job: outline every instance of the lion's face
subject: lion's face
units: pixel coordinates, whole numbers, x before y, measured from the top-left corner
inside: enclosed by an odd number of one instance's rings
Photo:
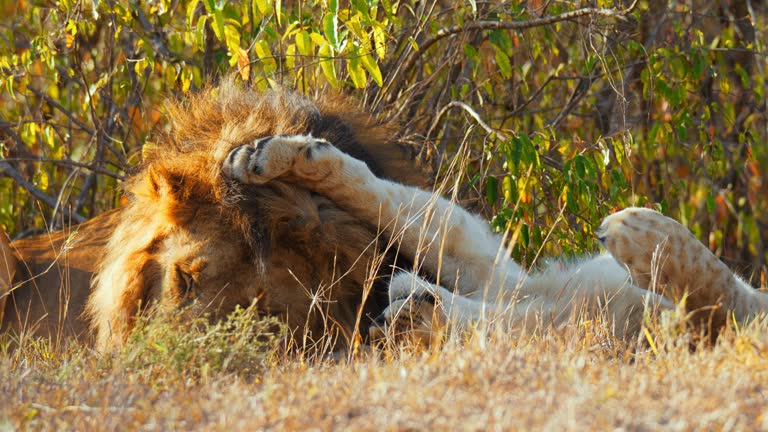
[[[179,312],[197,317],[224,318],[237,307],[253,306],[262,314],[280,316],[292,330],[308,335],[310,341],[339,330],[345,339],[361,317],[360,327],[365,328],[366,316],[358,316],[366,299],[365,289],[373,280],[374,232],[334,206],[329,200],[299,188],[277,182],[262,186],[247,186],[215,199],[199,183],[199,178],[168,173],[165,168],[147,170],[142,181],[133,184],[134,199],[124,211],[108,247],[108,254],[97,277],[94,292],[89,301],[89,311],[96,325],[98,345],[103,348],[122,343],[134,325],[137,314],[150,313],[158,317]],[[371,303],[371,317],[380,308]]]
[[[274,182],[261,186],[237,186],[223,180],[219,167],[232,148],[261,136],[281,134],[310,134],[328,139],[341,149],[369,163],[376,174],[405,176],[416,171],[407,168],[399,149],[387,143],[393,129],[377,124],[348,104],[331,100],[319,107],[304,97],[278,92],[262,95],[227,85],[170,108],[172,130],[150,154],[141,170],[131,178],[126,188],[132,199],[122,212],[94,281],[94,288],[88,302],[88,312],[97,335],[97,345],[103,349],[124,342],[139,313],[173,313],[182,310],[189,314],[224,317],[238,305],[246,307],[252,304],[263,313],[282,317],[290,328],[311,340],[340,329],[339,337],[348,338],[356,325],[367,330],[366,317],[375,317],[386,304],[386,289],[367,291],[380,282],[375,276],[382,269],[390,272],[392,262],[376,260],[377,228],[364,225],[328,200],[292,185]]]
[[[146,303],[155,305],[163,312],[172,312],[184,309],[187,313],[198,314],[210,313],[215,316],[231,312],[238,304],[246,308],[263,290],[261,283],[262,275],[249,246],[236,227],[223,223],[210,223],[217,220],[218,215],[204,208],[197,216],[183,224],[171,227],[168,234],[161,239],[150,253],[155,269],[147,268],[143,276],[146,293]]]

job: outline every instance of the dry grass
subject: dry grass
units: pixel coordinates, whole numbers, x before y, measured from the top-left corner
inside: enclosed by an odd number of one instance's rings
[[[244,430],[268,429],[291,430],[409,430],[444,429],[485,430],[547,429],[554,430],[656,429],[685,430],[704,429],[751,430],[768,428],[768,325],[761,322],[727,330],[717,345],[690,350],[690,337],[673,324],[649,330],[653,343],[634,349],[609,337],[600,323],[585,322],[568,329],[544,332],[536,336],[513,336],[503,333],[469,335],[460,343],[452,339],[436,350],[404,346],[363,354],[349,360],[318,359],[286,353],[278,342],[260,340],[224,348],[239,326],[201,328],[182,341],[163,333],[168,326],[140,333],[123,352],[105,358],[76,346],[58,353],[30,343],[18,350],[6,352],[0,361],[0,429],[97,430],[159,429]],[[222,357],[178,356],[179,351],[195,352],[201,348],[230,350],[228,356],[241,362],[236,369],[214,361]],[[170,351],[159,348],[171,339],[179,343]]]

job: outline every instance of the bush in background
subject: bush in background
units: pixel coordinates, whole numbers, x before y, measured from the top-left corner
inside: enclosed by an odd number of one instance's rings
[[[163,100],[193,91],[230,73],[260,88],[281,86],[310,94],[331,87],[358,97],[365,109],[402,124],[401,141],[413,146],[417,158],[459,179],[458,195],[465,205],[488,216],[496,228],[514,233],[514,256],[529,265],[539,255],[568,255],[597,249],[592,230],[607,213],[629,205],[653,206],[680,220],[727,262],[764,286],[768,233],[768,162],[765,81],[768,12],[764,3],[745,0],[727,2],[642,0],[632,4],[600,0],[596,2],[477,2],[364,0],[290,1],[156,0],[144,2],[121,0],[39,2],[0,0],[0,178],[0,225],[14,235],[83,220],[120,204],[119,183],[140,159],[143,146],[151,144],[153,128],[164,128]],[[446,169],[454,155],[462,156],[461,169]]]

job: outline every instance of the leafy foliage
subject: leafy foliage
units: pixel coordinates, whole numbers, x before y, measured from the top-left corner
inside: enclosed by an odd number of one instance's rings
[[[119,204],[118,182],[139,159],[154,127],[163,127],[163,99],[189,92],[230,73],[261,88],[280,86],[310,93],[329,87],[357,95],[368,110],[402,123],[402,141],[413,144],[422,159],[438,164],[460,154],[462,170],[440,170],[444,175],[460,175],[459,195],[466,204],[491,217],[495,228],[513,233],[515,257],[531,264],[537,255],[568,254],[595,250],[592,230],[604,215],[628,205],[652,205],[681,220],[729,263],[758,277],[767,260],[768,224],[766,98],[766,5],[742,0],[716,5],[701,0],[685,3],[645,0],[633,5],[598,0],[601,9],[568,19],[549,19],[588,6],[579,2],[419,2],[384,0],[247,1],[193,0],[135,2],[131,0],[60,1],[53,4],[2,0],[0,35],[0,123],[1,151],[0,223],[13,234],[29,227],[55,226],[86,218]]]
[[[251,309],[238,308],[224,320],[210,321],[206,318],[185,320],[183,325],[173,321],[155,320],[139,317],[140,323],[116,358],[105,356],[107,362],[117,362],[117,368],[129,371],[140,371],[157,381],[160,375],[173,379],[193,376],[205,378],[211,374],[235,373],[245,376],[255,375],[270,365],[278,353],[281,342],[285,340],[285,327],[277,319],[260,317]],[[177,315],[171,319],[178,320],[181,316]]]

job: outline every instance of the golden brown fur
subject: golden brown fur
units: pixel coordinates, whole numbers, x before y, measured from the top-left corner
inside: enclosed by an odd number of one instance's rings
[[[368,313],[359,311],[364,299],[363,287],[370,285],[377,227],[367,226],[339,209],[330,201],[301,188],[277,182],[262,186],[237,186],[223,180],[220,171],[223,159],[235,147],[259,137],[280,134],[310,134],[326,138],[354,156],[367,161],[378,174],[412,181],[420,178],[390,140],[394,129],[373,121],[344,99],[327,97],[317,104],[291,93],[277,92],[258,94],[227,84],[170,108],[172,131],[153,149],[142,168],[126,186],[132,200],[121,213],[88,302],[88,311],[97,334],[97,345],[103,349],[122,342],[132,327],[136,314],[146,309],[160,314],[181,309],[190,314],[226,315],[238,305],[245,307],[255,302],[260,312],[282,316],[303,341],[317,341],[321,335],[337,334],[343,343],[353,336],[358,319],[368,320]],[[378,313],[384,306],[372,295],[365,307]],[[368,329],[365,321],[359,328]]]
[[[391,143],[395,128],[375,122],[345,98],[322,96],[316,101],[287,92],[258,93],[226,83],[168,107],[170,130],[145,149],[146,161],[124,186],[131,199],[127,206],[67,230],[10,243],[14,259],[6,261],[3,275],[15,270],[13,295],[0,277],[0,302],[7,299],[2,328],[46,336],[79,336],[82,341],[90,324],[100,348],[122,344],[138,312],[150,310],[157,314],[182,309],[189,314],[210,313],[212,317],[224,316],[238,305],[247,306],[255,302],[261,312],[280,316],[309,344],[329,333],[339,336],[342,343],[352,337],[355,328],[368,329],[365,322],[357,326],[357,321],[379,312],[386,305],[381,297],[362,290],[372,283],[377,227],[364,225],[322,197],[295,186],[275,182],[266,186],[236,186],[223,181],[220,175],[221,160],[234,147],[264,135],[308,133],[327,138],[352,155],[369,163],[376,174],[414,184],[423,184],[425,176],[404,157],[403,150]],[[359,313],[366,297],[366,311]]]
[[[0,313],[2,319],[2,329],[17,334],[35,335],[56,338],[76,338],[85,341],[88,325],[82,315],[90,287],[91,276],[101,256],[118,215],[117,211],[110,211],[81,224],[58,232],[48,233],[6,244],[0,255]],[[0,232],[0,239],[5,240],[5,233]]]

